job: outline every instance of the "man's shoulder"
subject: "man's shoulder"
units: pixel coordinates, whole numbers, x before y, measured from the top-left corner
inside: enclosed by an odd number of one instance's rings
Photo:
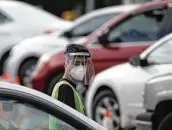
[[[56,83],[55,87],[66,86],[70,86],[70,84],[66,81],[62,79],[60,80],[58,80],[60,81]]]
[[[57,89],[60,90],[58,89],[65,91],[66,90],[67,91],[71,91],[72,90],[73,92],[73,88],[72,84],[69,84],[71,83],[65,80],[66,79],[61,79],[55,86],[54,88],[57,90]]]
[[[72,90],[71,86],[67,84],[61,84],[60,86],[59,84],[59,89],[68,90]]]
[[[52,96],[54,97],[58,96],[57,95],[57,93],[61,95],[63,93],[73,93],[73,91],[71,87],[67,84],[63,83],[59,83],[59,81],[55,86],[53,90]],[[55,96],[55,95],[56,95],[57,96]]]

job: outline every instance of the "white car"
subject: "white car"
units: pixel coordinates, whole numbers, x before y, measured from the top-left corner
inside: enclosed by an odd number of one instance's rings
[[[131,58],[130,62],[115,66],[112,67],[98,74],[95,78],[92,84],[89,88],[86,98],[86,108],[88,117],[92,118],[99,123],[102,124],[102,120],[103,114],[108,108],[111,112],[115,127],[130,128],[135,127],[135,119],[137,114],[144,112],[143,105],[143,95],[145,84],[151,77],[166,73],[172,72],[172,34],[168,34],[170,35],[164,37],[140,54],[140,56]]]
[[[0,48],[0,74],[2,74],[4,67],[4,63],[7,58],[8,58],[10,51],[12,47],[20,42],[24,39],[30,37],[42,34],[48,34],[54,31],[61,31],[66,29],[73,25],[72,24],[71,22],[65,21],[47,12],[36,7],[23,2],[7,0],[0,0],[0,39],[1,43]]]
[[[138,7],[140,5],[128,5],[122,6],[124,5],[120,6],[109,7],[93,11],[81,17],[74,21],[74,25],[69,29],[66,31],[59,33],[55,33],[50,36],[39,36],[25,40],[13,48],[10,54],[10,56],[7,62],[6,69],[5,73],[6,71],[10,76],[8,77],[10,77],[8,81],[11,82],[15,76],[19,76],[22,85],[28,86],[29,82],[30,76],[40,56],[46,53],[56,50],[60,47],[64,47],[68,44],[80,38],[86,38],[84,37],[95,30],[107,21],[122,12],[126,12],[133,9]]]
[[[0,113],[0,129],[3,130],[33,130],[37,129],[41,130],[54,130],[53,128],[49,129],[49,119],[55,118],[54,119],[56,120],[55,125],[56,129],[61,130],[107,130],[107,129],[95,122],[90,119],[84,115],[78,112],[72,108],[53,98],[35,90],[21,86],[3,82],[0,82],[0,108],[1,106]]]

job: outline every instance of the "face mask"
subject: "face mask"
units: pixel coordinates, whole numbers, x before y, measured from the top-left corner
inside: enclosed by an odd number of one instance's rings
[[[82,81],[85,75],[85,71],[86,71],[84,66],[82,65],[74,67],[71,69],[71,76],[77,81]]]

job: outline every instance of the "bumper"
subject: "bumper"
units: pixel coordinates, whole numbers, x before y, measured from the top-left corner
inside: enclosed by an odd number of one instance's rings
[[[8,58],[5,64],[5,73],[7,73],[9,77],[8,76],[7,82],[12,82],[15,76],[19,75],[18,74],[17,69],[18,71],[18,65],[19,67],[18,63],[19,63],[17,59],[9,57],[9,60]]]
[[[31,80],[31,84],[32,88],[38,91],[43,92],[44,92],[45,88],[45,86],[46,76],[41,76],[37,77],[36,75],[32,77]]]
[[[136,117],[136,119],[137,126],[136,130],[152,130],[152,124],[151,120],[153,113],[149,112],[144,113],[140,114]]]

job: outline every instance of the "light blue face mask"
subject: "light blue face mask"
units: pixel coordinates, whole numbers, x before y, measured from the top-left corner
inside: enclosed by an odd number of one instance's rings
[[[77,81],[82,81],[84,77],[86,72],[86,68],[82,65],[78,66],[76,66],[71,69],[71,73],[70,71],[72,77]]]

